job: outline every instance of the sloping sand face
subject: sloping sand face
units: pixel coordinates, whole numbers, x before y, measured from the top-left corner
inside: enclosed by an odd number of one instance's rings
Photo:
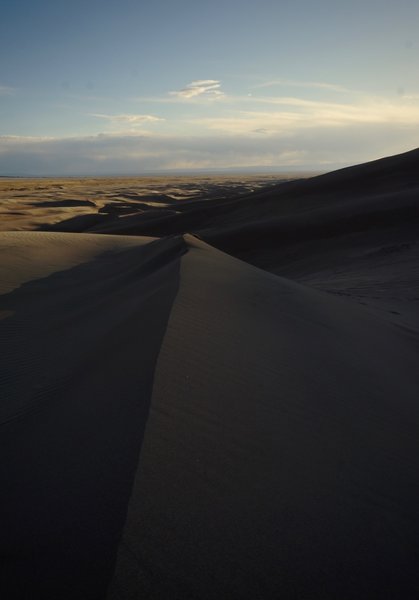
[[[98,598],[104,595],[112,570],[143,435],[153,380],[154,366],[178,284],[179,259],[186,248],[182,238],[147,243],[143,240],[24,233],[1,235],[4,282],[12,291],[1,296],[0,303],[3,318],[0,323],[1,365],[1,465],[0,469],[2,526],[0,542],[2,561],[1,598]]]
[[[260,271],[186,236],[190,250],[182,259],[181,280],[158,361],[149,421],[109,599],[160,598],[349,598],[407,597],[418,583],[416,554],[419,531],[417,518],[419,451],[419,384],[415,364],[417,338],[358,306]]]

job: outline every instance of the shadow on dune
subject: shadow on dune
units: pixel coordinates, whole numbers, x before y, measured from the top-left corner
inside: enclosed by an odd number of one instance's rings
[[[33,206],[42,208],[65,207],[70,207],[87,206],[96,207],[95,203],[87,200],[75,199],[66,199],[64,200],[55,200],[36,202],[31,203]]]
[[[416,374],[417,336],[354,304],[252,267],[185,235],[190,250],[182,259],[181,282],[159,357],[150,415],[109,600],[149,599],[154,600],[282,599],[343,600],[408,597],[418,583],[416,557],[419,523],[415,515],[419,489],[416,473],[418,465],[419,382]]]
[[[178,238],[102,254],[91,262],[27,283],[0,298],[0,306],[6,317],[0,323],[2,405],[0,422],[2,459],[0,468],[2,527],[0,542],[2,570],[0,584],[1,598],[66,599],[103,597],[109,580],[124,520],[147,417],[155,364],[178,285],[180,257],[187,250],[183,240]]]

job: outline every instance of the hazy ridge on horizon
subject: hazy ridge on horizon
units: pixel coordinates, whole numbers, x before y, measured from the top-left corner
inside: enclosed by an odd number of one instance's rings
[[[111,172],[106,173],[100,172],[76,173],[50,173],[46,172],[41,174],[25,173],[8,173],[0,174],[0,178],[55,178],[59,179],[72,178],[129,178],[179,176],[177,177],[224,176],[262,176],[273,177],[277,175],[281,177],[292,176],[316,175],[352,165],[332,165],[330,169],[301,168],[297,167],[292,168],[288,167],[249,167],[235,168],[179,169],[164,169],[156,170],[124,172]]]

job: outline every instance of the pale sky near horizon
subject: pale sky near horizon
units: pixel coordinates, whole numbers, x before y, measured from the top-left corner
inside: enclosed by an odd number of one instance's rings
[[[419,6],[418,0],[286,1],[212,0],[212,2],[155,0],[149,3],[135,1],[75,0],[71,3],[60,0],[3,0],[0,28],[0,175],[46,175],[133,174],[168,169],[238,169],[243,167],[327,170],[405,151],[419,146]]]

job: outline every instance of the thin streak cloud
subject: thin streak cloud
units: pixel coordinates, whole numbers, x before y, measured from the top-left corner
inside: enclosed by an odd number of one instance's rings
[[[276,79],[254,86],[254,89],[266,88],[271,87],[281,86],[294,87],[298,87],[314,89],[320,89],[342,93],[356,93],[355,91],[341,85],[323,82],[309,81],[299,81],[284,79]]]
[[[158,122],[166,120],[164,119],[153,115],[133,114],[124,114],[112,115],[97,113],[90,113],[90,115],[96,118],[103,119],[112,123],[124,123],[134,125],[140,124]]]

